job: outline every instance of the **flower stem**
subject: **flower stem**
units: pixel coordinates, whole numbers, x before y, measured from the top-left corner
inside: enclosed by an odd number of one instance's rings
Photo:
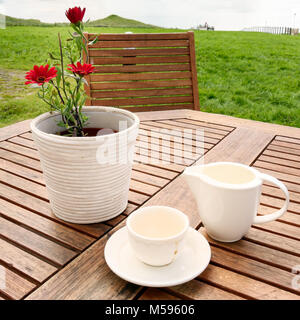
[[[60,98],[62,103],[65,104],[64,99],[62,97],[59,89],[52,80],[50,82],[56,89]]]
[[[61,63],[62,77],[63,87],[63,91],[65,95],[66,99],[67,97],[65,85],[64,67],[63,54],[61,39],[60,33],[58,33],[59,42],[60,52]]]

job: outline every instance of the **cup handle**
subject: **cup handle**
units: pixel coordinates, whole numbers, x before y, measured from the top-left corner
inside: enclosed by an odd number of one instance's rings
[[[267,215],[260,216],[256,216],[253,223],[255,224],[259,224],[273,221],[277,219],[285,213],[288,207],[289,201],[289,194],[288,190],[284,184],[282,182],[275,178],[269,175],[259,172],[259,177],[263,180],[270,182],[277,186],[284,192],[285,196],[285,202],[282,208],[279,210]]]

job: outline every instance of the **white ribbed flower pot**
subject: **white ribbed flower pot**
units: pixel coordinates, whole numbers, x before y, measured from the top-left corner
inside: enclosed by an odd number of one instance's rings
[[[125,210],[128,200],[128,195],[135,141],[138,134],[139,118],[134,114],[126,110],[108,107],[86,107],[82,110],[89,118],[87,127],[94,128],[110,128],[119,132],[105,136],[91,137],[68,137],[56,135],[58,131],[64,130],[56,125],[62,117],[57,113],[48,113],[40,115],[31,122],[31,128],[36,146],[39,152],[44,176],[52,210],[56,216],[68,222],[84,224],[104,221],[115,217]]]

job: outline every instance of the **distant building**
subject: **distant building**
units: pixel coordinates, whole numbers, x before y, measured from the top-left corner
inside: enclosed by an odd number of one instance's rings
[[[196,27],[197,30],[209,30],[214,31],[215,27],[214,29],[214,26],[209,26],[207,22],[206,21],[204,25],[201,25],[201,24]]]

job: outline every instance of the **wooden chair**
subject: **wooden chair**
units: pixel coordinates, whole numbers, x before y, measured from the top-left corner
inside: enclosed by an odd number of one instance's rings
[[[194,36],[194,32],[184,33],[154,34],[104,34],[98,35],[98,43],[88,46],[88,59],[96,68],[95,72],[86,77],[87,82],[85,89],[88,97],[86,105],[112,106],[125,108],[134,112],[139,111],[149,111],[179,109],[194,109],[199,110],[199,103]],[[85,34],[91,40],[95,38],[97,34]]]

